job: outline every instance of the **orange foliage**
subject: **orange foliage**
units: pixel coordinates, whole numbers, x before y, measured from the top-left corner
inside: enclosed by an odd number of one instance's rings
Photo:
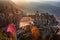
[[[37,27],[33,26],[31,29],[31,31],[33,36],[32,40],[37,40],[39,35],[39,29]]]

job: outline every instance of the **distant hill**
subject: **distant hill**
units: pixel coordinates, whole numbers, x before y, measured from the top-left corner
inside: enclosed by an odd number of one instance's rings
[[[53,6],[60,7],[60,2],[57,2],[51,1],[47,3],[50,4]]]
[[[24,5],[17,4],[19,7],[29,12],[33,12],[37,11],[42,12],[46,12],[57,15],[59,16],[60,14],[60,9],[59,5],[60,3],[58,2],[51,2],[47,1],[49,2],[44,2],[38,3],[40,2],[34,2],[23,4]],[[58,4],[58,5],[57,6],[57,4]]]

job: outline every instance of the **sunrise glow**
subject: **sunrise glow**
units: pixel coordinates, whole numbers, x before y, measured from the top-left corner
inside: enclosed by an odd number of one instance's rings
[[[19,2],[17,1],[22,2],[38,2],[38,0],[11,0],[11,1],[15,2]],[[40,1],[41,0],[39,0],[39,1]]]
[[[36,2],[47,1],[60,1],[58,0],[11,0],[14,2],[20,1],[21,2]]]

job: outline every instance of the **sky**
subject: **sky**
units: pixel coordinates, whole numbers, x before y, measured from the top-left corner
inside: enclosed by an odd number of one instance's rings
[[[15,1],[27,2],[36,2],[47,1],[60,1],[60,0],[11,0],[13,1],[17,2]]]

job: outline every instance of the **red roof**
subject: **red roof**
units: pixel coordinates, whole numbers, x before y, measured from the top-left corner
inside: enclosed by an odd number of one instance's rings
[[[7,26],[8,28],[7,27],[7,32],[9,32],[13,34],[16,34],[16,29],[14,24],[12,23]]]

